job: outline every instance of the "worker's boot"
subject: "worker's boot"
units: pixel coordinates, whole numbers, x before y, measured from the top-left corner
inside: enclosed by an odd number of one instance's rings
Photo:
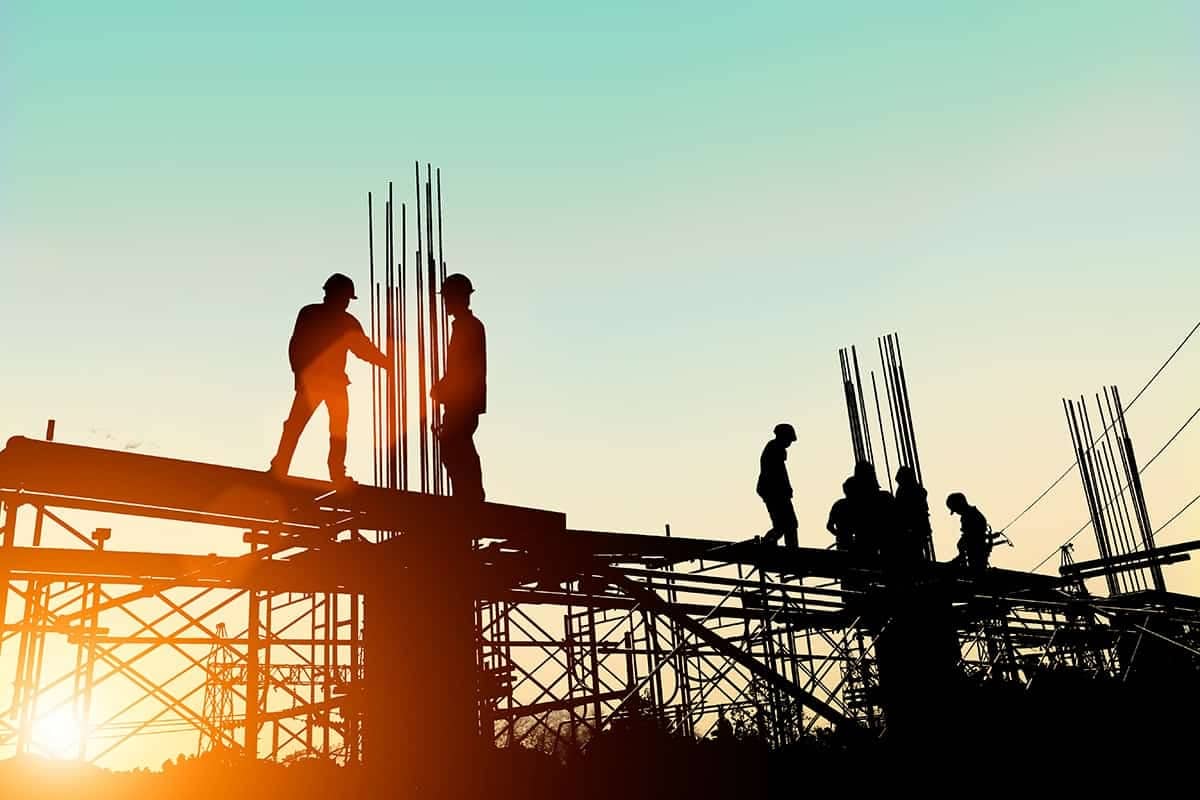
[[[286,478],[298,443],[303,426],[292,425],[290,419],[284,423],[280,441],[275,455],[270,462],[269,473],[275,478]]]
[[[292,457],[292,452],[280,452],[271,460],[268,471],[271,476],[280,479],[287,477]]]
[[[342,436],[333,436],[330,440],[330,448],[327,463],[331,482],[337,487],[355,484],[353,480],[348,477],[346,473],[345,462],[347,447],[346,439]]]
[[[335,461],[332,458],[328,463],[330,480],[334,487],[340,489],[356,485],[356,483],[346,472],[344,463]]]

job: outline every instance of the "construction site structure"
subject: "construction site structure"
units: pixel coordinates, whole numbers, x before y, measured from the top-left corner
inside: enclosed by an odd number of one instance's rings
[[[1052,669],[1123,677],[1170,662],[1194,671],[1200,632],[1200,599],[1167,591],[1157,577],[1161,566],[1186,559],[1198,542],[1158,547],[1142,526],[1145,499],[1133,501],[1119,528],[1109,512],[1112,474],[1089,468],[1084,481],[1096,487],[1097,534],[1120,539],[1097,560],[1076,562],[1065,550],[1059,576],[992,568],[978,575],[934,560],[931,538],[923,559],[900,577],[874,560],[828,548],[779,548],[761,542],[575,529],[559,511],[455,500],[439,460],[428,388],[443,372],[448,328],[436,287],[445,276],[441,171],[416,166],[415,269],[408,261],[407,203],[396,204],[390,184],[380,226],[373,194],[368,196],[371,337],[393,364],[372,374],[373,485],[344,486],[238,468],[52,442],[14,436],[0,452],[0,683],[12,696],[0,698],[0,755],[39,753],[112,764],[144,736],[168,737],[176,752],[217,751],[253,758],[324,758],[384,771],[419,787],[468,778],[461,768],[482,748],[527,745],[572,753],[626,718],[650,716],[681,736],[710,736],[723,716],[751,729],[772,745],[786,745],[819,728],[895,733],[921,724],[955,676],[1024,684]],[[924,484],[903,360],[894,334],[878,340],[886,418],[874,371],[868,396],[854,349],[841,352],[854,461],[875,462],[870,400],[885,470],[908,465]],[[1100,598],[1086,590],[1091,578],[1138,573],[1142,578]],[[1133,463],[1132,446],[1101,445],[1106,463]],[[1081,464],[1096,464],[1091,432],[1075,441]],[[156,541],[151,549],[132,549],[128,541]]]
[[[919,616],[899,614],[879,570],[836,551],[570,529],[559,513],[362,486],[340,493],[324,482],[296,479],[279,482],[260,472],[15,437],[0,452],[3,535],[0,548],[6,620],[1,658],[16,649],[13,702],[0,721],[0,748],[38,752],[37,719],[65,707],[78,716],[80,757],[100,762],[133,739],[169,725],[199,737],[203,748],[234,748],[249,756],[279,758],[298,753],[379,764],[411,775],[482,746],[511,746],[537,735],[573,748],[635,708],[650,708],[682,733],[709,735],[720,713],[749,715],[779,744],[817,726],[880,726],[888,718],[885,696],[931,699],[926,670],[960,669],[1021,682],[1052,666],[1118,672],[1130,669],[1147,634],[1175,642],[1183,654],[1196,634],[1200,602],[1159,590],[1104,600],[1068,591],[1059,577],[992,569],[977,579],[945,565],[925,564],[920,580],[937,591],[918,602],[927,621],[933,601],[946,626],[909,624]],[[80,511],[151,521],[166,526],[240,531],[244,553],[220,555],[116,551],[117,536],[87,537],[67,519]],[[919,692],[887,690],[889,682],[920,680]],[[1087,575],[1094,564],[1073,563],[1071,575]],[[1180,548],[1145,558],[1179,558]],[[848,577],[860,590],[840,588]]]

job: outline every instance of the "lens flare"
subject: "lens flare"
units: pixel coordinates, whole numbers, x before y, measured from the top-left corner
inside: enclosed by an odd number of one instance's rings
[[[70,709],[60,709],[37,718],[33,727],[33,739],[37,749],[50,757],[62,759],[77,757],[83,734],[82,726]]]

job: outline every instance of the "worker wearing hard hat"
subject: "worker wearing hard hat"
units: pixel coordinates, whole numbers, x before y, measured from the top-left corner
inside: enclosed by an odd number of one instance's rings
[[[954,492],[947,497],[946,504],[950,513],[960,515],[961,535],[957,545],[959,555],[953,562],[972,570],[981,571],[986,569],[994,540],[999,537],[992,533],[985,517],[978,508],[970,504],[962,492]]]
[[[454,320],[447,351],[446,372],[431,390],[432,400],[443,407],[443,416],[436,432],[440,447],[440,456],[449,476],[453,497],[476,501],[484,501],[480,459],[472,437],[478,427],[480,415],[486,412],[487,391],[486,384],[486,338],[484,324],[471,312],[470,303],[473,286],[465,275],[455,273],[447,276],[443,283],[442,292],[446,314]]]
[[[289,345],[289,360],[295,376],[295,397],[283,429],[277,452],[271,462],[270,473],[281,477],[286,475],[301,434],[317,407],[324,402],[328,413],[330,440],[328,463],[330,478],[335,483],[347,483],[345,464],[349,410],[347,387],[349,383],[345,370],[347,352],[351,352],[362,359],[385,369],[389,368],[389,360],[366,336],[359,321],[347,311],[350,301],[357,298],[353,281],[343,274],[335,273],[323,284],[325,295],[322,303],[307,305],[300,310]]]
[[[791,424],[781,423],[774,427],[774,438],[766,444],[760,457],[760,471],[756,488],[758,494],[766,506],[773,526],[763,539],[769,543],[775,543],[782,537],[788,547],[798,548],[798,523],[792,502],[793,492],[786,469],[787,448],[798,438]]]

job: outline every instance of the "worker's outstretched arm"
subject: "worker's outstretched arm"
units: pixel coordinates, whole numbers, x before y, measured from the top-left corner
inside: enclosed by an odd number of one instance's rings
[[[360,329],[357,333],[351,334],[349,348],[358,358],[376,365],[386,370],[391,368],[390,361],[385,354],[376,347],[365,335]]]

